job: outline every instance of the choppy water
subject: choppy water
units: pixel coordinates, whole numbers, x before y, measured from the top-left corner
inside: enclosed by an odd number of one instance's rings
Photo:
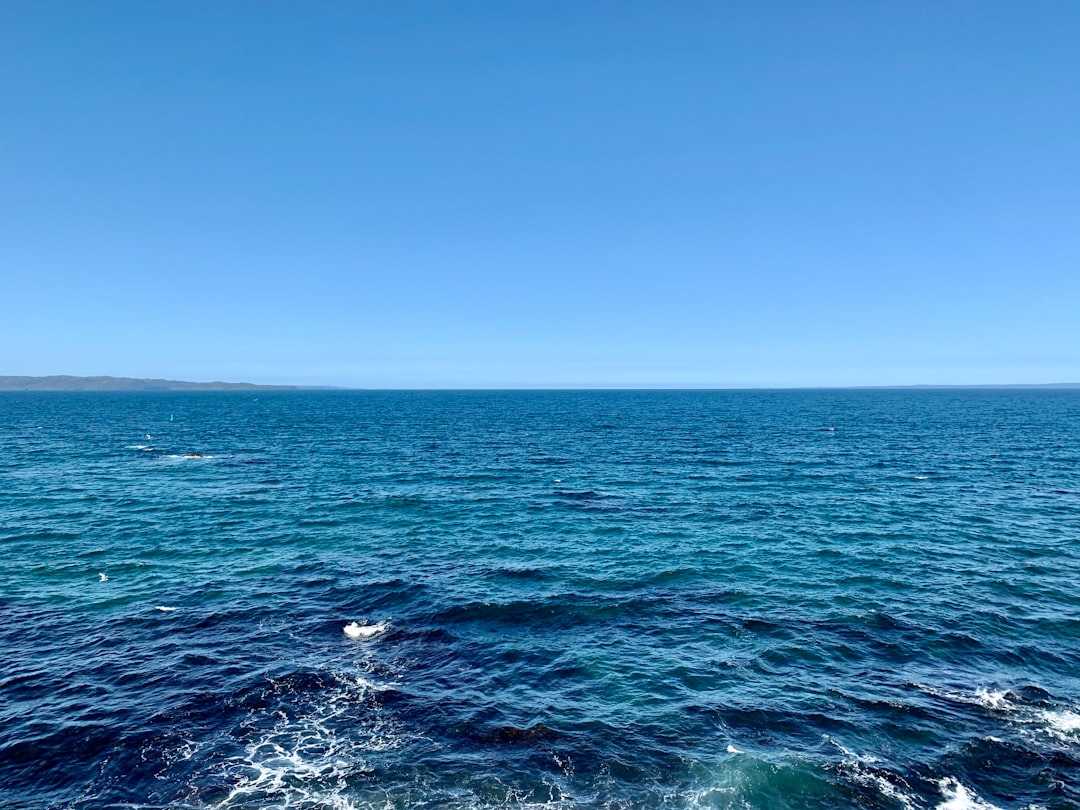
[[[1080,392],[806,391],[800,392],[628,392],[7,394],[0,396],[0,583],[0,807],[11,808],[836,808],[1007,810],[1080,807]]]

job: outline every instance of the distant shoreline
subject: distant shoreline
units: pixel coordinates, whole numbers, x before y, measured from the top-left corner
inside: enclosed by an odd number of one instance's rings
[[[82,377],[65,375],[35,376],[0,376],[0,391],[277,391],[336,390],[329,386],[263,385],[241,382],[195,382],[148,378],[134,378],[103,376]]]

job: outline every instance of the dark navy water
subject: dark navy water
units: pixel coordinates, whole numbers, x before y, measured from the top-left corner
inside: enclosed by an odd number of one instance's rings
[[[7,808],[834,808],[1031,810],[1080,807],[1080,391],[791,391],[783,392],[393,392],[0,394],[0,654],[0,806]]]

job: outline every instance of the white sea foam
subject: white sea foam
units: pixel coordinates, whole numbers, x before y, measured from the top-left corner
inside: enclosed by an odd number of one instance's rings
[[[884,796],[898,803],[906,810],[918,810],[921,806],[914,793],[897,784],[880,774],[863,768],[856,768],[851,774],[852,780],[858,784],[874,789]],[[896,778],[904,784],[902,779]]]
[[[710,808],[724,806],[739,806],[732,804],[732,797],[738,793],[738,789],[732,786],[720,785],[691,792],[686,796],[687,806],[691,808],[697,808],[701,807]],[[742,806],[747,806],[744,802]]]
[[[969,790],[957,780],[952,778],[940,779],[939,786],[946,800],[937,806],[936,810],[1002,810],[995,805],[991,804]]]
[[[955,702],[979,706],[997,712],[1005,713],[1016,712],[1022,708],[1015,700],[1013,694],[1007,690],[996,690],[984,688],[979,688],[972,690],[962,690],[934,687],[921,684],[914,684],[918,688],[929,695]]]
[[[142,747],[142,757],[144,761],[154,752],[167,768],[181,762],[187,762],[194,758],[205,743],[190,739],[184,738],[167,744],[162,748],[158,748],[160,740],[155,740]],[[160,779],[168,779],[164,770],[155,775]]]
[[[1046,735],[1066,743],[1080,743],[1080,713],[1073,706],[1061,706],[1050,708],[1034,706],[1025,703],[1011,691],[982,688],[969,691],[944,690],[920,686],[929,694],[966,704],[977,705],[1003,716],[1006,721],[1021,728],[1026,735],[1038,734]]]
[[[385,717],[377,705],[369,700],[377,686],[363,677],[336,676],[339,684],[327,693],[319,693],[295,706],[289,701],[263,713],[254,714],[243,723],[240,736],[248,741],[243,755],[226,762],[222,776],[233,786],[227,798],[214,805],[215,810],[238,810],[255,806],[286,808],[330,808],[344,810],[373,806],[370,802],[345,794],[355,777],[370,770],[367,758],[370,754],[398,749],[407,739],[398,725]]]
[[[1080,713],[1070,710],[1046,710],[1039,712],[1039,716],[1047,725],[1047,732],[1060,739],[1075,740],[1080,729]]]
[[[369,625],[362,625],[354,621],[344,626],[343,631],[346,636],[356,639],[368,639],[385,632],[390,627],[389,620]]]
[[[1014,707],[1009,698],[1009,692],[1006,690],[990,690],[982,688],[975,690],[974,695],[976,702],[988,708],[996,710],[1008,710]]]
[[[551,754],[554,761],[561,771],[564,776],[569,777],[573,777],[574,773],[574,764],[572,758],[566,755],[560,755],[557,751],[553,751]]]
[[[874,764],[882,762],[880,758],[871,754],[859,754],[848,749],[829,735],[823,735],[824,739],[839,749],[846,757],[841,769],[854,783],[874,790],[908,810],[918,810],[921,806],[916,796],[902,777]]]
[[[163,612],[174,612],[179,609],[175,607],[165,606],[155,606],[155,610]]]
[[[732,754],[741,754],[746,752],[736,748],[732,744],[728,744],[726,749],[727,753]]]
[[[879,758],[870,754],[858,754],[850,750],[837,740],[829,735],[823,735],[823,738],[842,752],[846,757],[862,763],[868,764],[880,762]]]

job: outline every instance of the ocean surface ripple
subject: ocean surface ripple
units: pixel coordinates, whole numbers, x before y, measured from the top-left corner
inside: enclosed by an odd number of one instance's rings
[[[1080,391],[869,391],[0,393],[0,538],[5,570],[0,602],[0,808],[186,808],[677,808],[951,810],[1057,810],[1080,805]]]

